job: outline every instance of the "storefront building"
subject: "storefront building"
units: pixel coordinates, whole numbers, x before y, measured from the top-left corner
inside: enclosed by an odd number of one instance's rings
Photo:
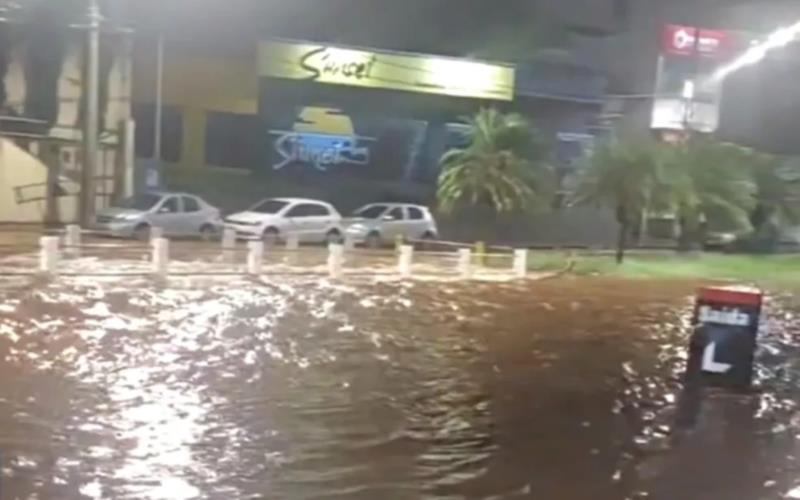
[[[260,88],[259,113],[266,127],[266,149],[262,166],[273,175],[286,176],[299,182],[328,184],[330,177],[349,178],[361,183],[370,181],[430,186],[438,175],[438,160],[447,148],[461,144],[459,118],[486,106],[496,106],[514,99],[514,67],[499,64],[415,54],[408,54],[285,41],[263,42],[259,48],[259,67]]]
[[[572,66],[552,62],[538,66],[517,68],[501,63],[286,40],[261,41],[253,52],[234,57],[192,54],[185,48],[168,45],[165,62],[162,158],[168,187],[195,191],[226,208],[234,209],[261,196],[311,196],[327,199],[346,211],[360,203],[388,200],[432,203],[442,153],[465,144],[463,118],[487,106],[529,117],[550,146],[554,165],[572,165],[595,133],[590,126],[603,107],[604,80]],[[154,82],[152,54],[139,53],[137,81],[137,145],[141,159],[153,154]]]

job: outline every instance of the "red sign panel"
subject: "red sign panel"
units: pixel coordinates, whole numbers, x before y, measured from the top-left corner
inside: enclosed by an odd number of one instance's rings
[[[756,289],[737,287],[710,287],[699,290],[698,296],[699,300],[707,302],[732,306],[750,306],[759,307],[762,305],[763,295],[761,291]]]
[[[675,55],[692,56],[698,55],[703,57],[716,58],[729,51],[730,37],[727,32],[680,25],[666,25],[663,30],[662,47],[662,52]],[[696,38],[699,32],[699,40]]]

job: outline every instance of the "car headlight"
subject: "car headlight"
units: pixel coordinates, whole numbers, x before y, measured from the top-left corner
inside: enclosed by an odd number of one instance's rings
[[[355,234],[362,234],[367,232],[368,230],[367,226],[363,224],[356,224],[352,225],[347,228],[347,232]]]
[[[114,219],[118,220],[123,221],[130,221],[135,220],[141,217],[139,214],[121,214],[123,215],[119,215]]]

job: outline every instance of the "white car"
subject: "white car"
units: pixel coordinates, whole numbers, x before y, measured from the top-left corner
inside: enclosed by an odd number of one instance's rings
[[[117,237],[134,237],[141,240],[149,239],[150,229],[154,227],[161,228],[166,236],[190,236],[197,235],[209,240],[218,234],[222,224],[219,210],[197,196],[186,193],[164,192],[148,192],[126,199],[112,207],[101,210],[96,216],[93,229]]]
[[[393,203],[378,203],[365,206],[355,211],[352,217],[346,221],[348,225],[346,235],[357,243],[362,243],[371,248],[377,248],[383,245],[393,243],[399,236],[408,241],[433,240],[438,237],[438,230],[436,222],[428,208],[420,205]]]
[[[328,242],[341,242],[343,234],[341,216],[335,208],[328,203],[315,200],[296,198],[275,198],[263,200],[246,211],[227,216],[225,220],[225,227],[234,230],[238,238],[263,239],[266,243],[273,244],[284,239],[290,234],[295,234],[300,242],[311,242],[315,243]]]

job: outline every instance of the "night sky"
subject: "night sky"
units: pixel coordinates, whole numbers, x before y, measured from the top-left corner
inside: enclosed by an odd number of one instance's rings
[[[251,46],[254,39],[272,36],[305,39],[366,46],[375,45],[389,49],[462,55],[493,44],[502,54],[506,40],[514,36],[541,46],[541,40],[549,35],[549,29],[532,29],[536,23],[535,0],[502,0],[502,8],[488,0],[410,0],[394,1],[364,0],[196,0],[139,0],[131,3],[131,17],[139,32],[144,35],[154,29],[163,29],[172,37],[190,40],[194,43],[221,47],[243,45]]]

